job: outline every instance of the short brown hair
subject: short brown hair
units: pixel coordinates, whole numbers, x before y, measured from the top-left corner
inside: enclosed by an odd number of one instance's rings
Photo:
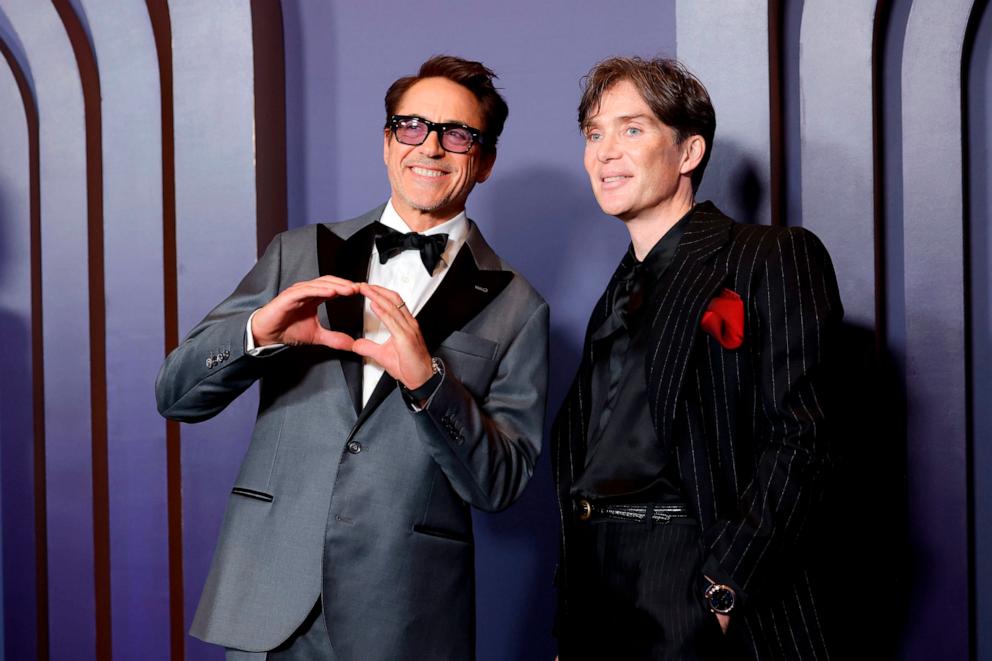
[[[674,131],[679,144],[692,135],[700,135],[704,140],[706,149],[701,161],[692,174],[693,191],[697,189],[710,156],[716,123],[714,110],[707,91],[700,81],[676,59],[658,58],[646,60],[639,57],[610,57],[596,64],[583,79],[583,91],[578,110],[579,126],[584,129],[588,118],[598,112],[603,95],[616,84],[625,80],[633,84],[657,118]]]
[[[488,150],[493,151],[504,126],[508,113],[508,105],[492,83],[497,77],[494,72],[479,62],[448,55],[436,55],[424,62],[416,75],[403,77],[395,81],[388,89],[385,96],[386,124],[388,128],[390,117],[395,114],[395,110],[405,92],[417,82],[426,78],[439,77],[448,79],[466,88],[473,93],[480,105],[485,124],[481,129],[486,138],[483,147]]]

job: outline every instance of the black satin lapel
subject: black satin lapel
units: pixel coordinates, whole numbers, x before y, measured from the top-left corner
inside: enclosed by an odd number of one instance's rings
[[[717,294],[727,277],[725,269],[715,260],[703,258],[693,252],[677,255],[657,284],[647,311],[651,316],[650,337],[646,359],[646,372],[652,420],[661,437],[667,439],[688,362],[693,350],[695,340],[701,332],[699,324],[703,313],[711,299]]]
[[[345,240],[338,236],[322,225],[317,227],[318,265],[320,275],[331,275],[356,282],[365,282],[377,223],[370,223]],[[330,329],[344,333],[354,338],[362,337],[363,330],[363,308],[364,300],[360,295],[329,299],[324,305]],[[362,372],[363,362],[361,357],[349,351],[342,351],[338,357],[356,412],[361,411],[362,391]]]
[[[478,269],[468,247],[463,245],[441,283],[416,317],[429,352],[434,353],[442,341],[455,330],[460,329],[486,307],[513,279],[513,273],[508,271],[488,271]],[[360,414],[357,424],[361,425],[368,417],[390,394],[396,386],[396,380],[384,372]]]
[[[478,269],[467,245],[463,245],[438,288],[418,314],[417,319],[429,351],[433,353],[445,338],[454,331],[463,327],[488,305],[513,280],[514,274],[508,271]]]

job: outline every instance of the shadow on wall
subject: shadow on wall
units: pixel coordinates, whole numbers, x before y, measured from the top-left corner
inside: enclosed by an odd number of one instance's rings
[[[711,158],[696,198],[699,201],[711,200],[725,213],[736,221],[747,224],[755,224],[760,222],[759,213],[769,195],[759,175],[759,164],[757,159],[753,157],[740,145],[732,140],[718,138],[714,141]]]
[[[35,610],[35,515],[33,465],[34,441],[32,391],[33,386],[31,341],[30,290],[16,292],[28,306],[27,311],[0,307],[0,363],[3,367],[4,378],[0,379],[0,438],[2,445],[0,488],[0,519],[3,523],[0,545],[2,564],[0,575],[0,615],[4,622],[0,626],[0,643],[4,644],[9,658],[30,658],[34,656]],[[30,277],[19,278],[12,272],[14,264],[24,264],[25,260],[11,258],[15,249],[9,233],[13,222],[22,222],[24,218],[12,218],[7,213],[4,191],[0,186],[0,289],[8,291],[25,283],[30,288]],[[10,609],[9,604],[17,604],[17,608]]]
[[[556,316],[572,269],[583,266],[575,263],[576,255],[600,252],[607,271],[594,294],[598,296],[619,255],[598,245],[587,245],[589,238],[582,228],[608,232],[585,178],[548,167],[515,168],[510,175],[491,180],[480,216],[486,221],[485,234],[499,254],[528,277],[551,303],[550,357],[551,365],[544,444],[532,479],[521,500],[505,512],[496,515],[474,514],[478,537],[485,542],[477,547],[479,661],[546,660],[554,658],[556,646],[552,633],[555,605],[553,577],[559,549],[559,515],[551,474],[548,429],[573,378],[578,362],[584,328],[574,328]],[[587,315],[592,303],[580,312]],[[511,639],[498,639],[510,632]]]
[[[922,561],[908,539],[907,465],[904,385],[891,355],[876,352],[874,332],[867,328],[844,324],[843,330],[832,438],[833,471],[824,501],[824,512],[811,536],[816,561],[814,574],[826,598],[821,609],[835,658],[900,659],[911,586],[915,581]]]

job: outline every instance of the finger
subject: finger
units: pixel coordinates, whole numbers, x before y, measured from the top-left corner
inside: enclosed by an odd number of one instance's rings
[[[352,342],[351,351],[361,356],[370,358],[381,365],[384,363],[385,351],[382,345],[365,338],[360,338]]]
[[[388,302],[382,304],[370,299],[372,313],[379,319],[380,319],[392,336],[397,337],[405,338],[411,335],[412,331],[410,326],[393,304]]]
[[[324,275],[313,280],[313,282],[323,282],[357,287],[358,283],[347,279],[329,275]]]
[[[378,302],[385,307],[390,304],[397,309],[402,311],[402,316],[410,316],[404,300],[397,292],[375,285],[365,283],[360,286],[360,293]]]
[[[380,303],[370,299],[372,311],[382,322],[392,335],[399,336],[406,339],[420,338],[420,327],[416,320],[407,313],[404,308],[400,309],[388,302]]]
[[[349,296],[357,293],[357,288],[352,285],[306,282],[308,283],[298,283],[285,291],[280,295],[289,303],[303,303],[326,300],[338,296]]]
[[[295,283],[292,288],[304,291],[327,291],[352,294],[358,292],[358,284],[343,281],[339,282],[321,279]]]
[[[410,313],[402,299],[398,297],[388,296],[379,291],[369,288],[363,288],[361,291],[369,300],[374,305],[378,305],[383,314],[393,319],[400,324],[410,332],[416,331],[417,327],[417,322]]]
[[[397,292],[387,288],[369,283],[361,283],[359,286],[363,293],[367,290],[387,299],[397,306],[404,302],[402,298]]]
[[[355,339],[344,333],[319,328],[314,337],[314,343],[338,350],[351,350],[355,342]]]

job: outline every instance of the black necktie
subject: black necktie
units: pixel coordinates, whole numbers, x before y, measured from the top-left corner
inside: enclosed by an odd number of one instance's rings
[[[629,329],[641,307],[643,303],[643,288],[644,271],[643,262],[634,262],[626,268],[625,272],[620,275],[613,307],[625,327]]]
[[[385,264],[388,260],[406,250],[416,250],[420,252],[422,262],[429,275],[433,275],[435,269],[447,244],[448,234],[423,235],[415,232],[402,233],[387,227],[382,227],[375,239],[375,244],[379,254],[380,263]]]

